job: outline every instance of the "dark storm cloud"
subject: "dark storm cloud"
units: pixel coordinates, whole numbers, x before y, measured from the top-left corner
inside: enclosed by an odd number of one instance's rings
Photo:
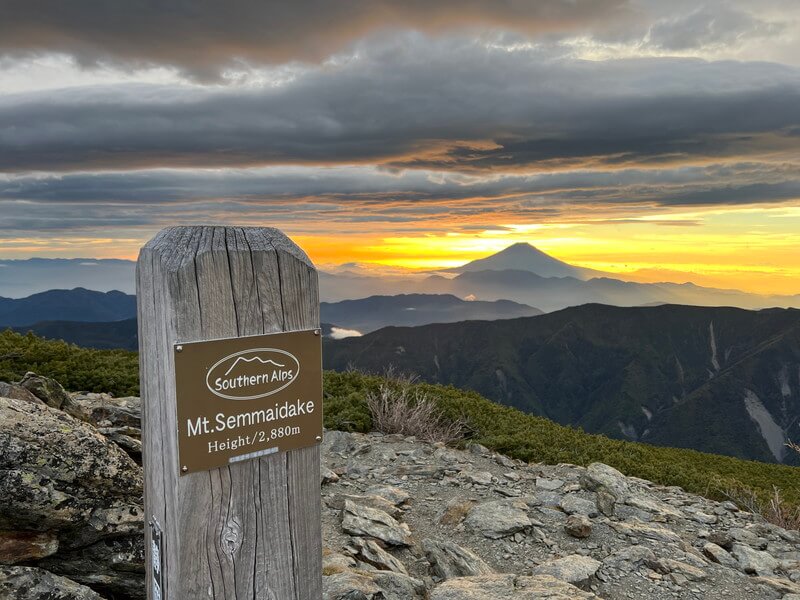
[[[755,163],[723,166],[647,170],[565,172],[542,175],[510,175],[481,178],[421,171],[408,171],[395,175],[373,168],[280,168],[226,171],[160,171],[11,177],[0,179],[0,206],[6,231],[95,230],[99,228],[153,226],[172,221],[215,220],[234,222],[243,219],[269,218],[274,223],[290,222],[294,228],[323,223],[381,223],[396,228],[408,223],[419,229],[421,220],[446,219],[453,223],[489,212],[521,219],[562,218],[581,207],[595,210],[643,206],[658,207],[715,206],[783,202],[800,200],[800,185],[796,165],[773,166]]]
[[[619,24],[633,15],[626,0],[538,0],[530,2],[511,0],[313,0],[171,0],[167,1],[131,0],[116,2],[105,0],[5,0],[0,21],[0,52],[10,55],[52,52],[63,52],[74,56],[83,63],[112,62],[173,65],[202,77],[214,77],[220,69],[239,61],[276,64],[294,60],[318,61],[364,35],[391,28],[410,28],[432,33],[458,28],[502,28],[527,33],[576,31],[587,27],[602,28],[604,23]]]
[[[376,44],[341,65],[303,70],[295,79],[277,86],[233,89],[131,85],[104,88],[88,87],[0,97],[0,171],[126,169],[161,167],[229,167],[280,164],[376,164],[458,170],[509,170],[539,166],[543,168],[629,164],[648,161],[687,162],[707,157],[755,155],[783,151],[797,141],[788,134],[800,125],[800,75],[796,69],[776,65],[673,59],[646,59],[600,62],[548,58],[537,50],[488,49],[481,44],[462,40],[430,41],[418,35],[407,35],[391,42]]]

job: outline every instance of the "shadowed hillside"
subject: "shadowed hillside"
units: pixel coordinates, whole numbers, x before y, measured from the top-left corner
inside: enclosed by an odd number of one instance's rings
[[[68,289],[55,289],[18,299],[0,297],[0,326],[25,326],[40,322],[57,320],[95,322],[129,319],[136,315],[136,297],[117,291],[101,292],[80,288]]]
[[[689,448],[767,461],[790,460],[783,443],[789,438],[800,438],[800,310],[773,309],[755,312],[738,309],[673,306],[622,308],[599,305],[586,305],[536,317],[490,322],[470,322],[409,328],[387,328],[360,338],[326,342],[325,363],[328,368],[343,369],[351,366],[378,373],[389,364],[429,381],[473,389],[496,401],[573,426],[619,438]]]

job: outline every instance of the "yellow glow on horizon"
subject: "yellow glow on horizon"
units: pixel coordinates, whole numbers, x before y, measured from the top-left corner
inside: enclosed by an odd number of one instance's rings
[[[496,253],[514,243],[526,242],[567,263],[606,272],[629,281],[691,283],[713,287],[738,289],[761,294],[800,294],[800,205],[774,205],[715,208],[654,209],[627,206],[619,208],[565,211],[538,222],[525,222],[512,212],[444,216],[440,214],[401,225],[384,223],[314,222],[304,223],[301,230],[293,230],[291,224],[265,223],[279,226],[303,248],[315,263],[326,268],[352,262],[375,274],[419,273],[454,267]],[[42,238],[25,237],[0,240],[0,255],[4,258],[26,258],[33,256],[136,259],[139,247],[156,232],[150,228],[133,233],[129,230],[109,231],[95,238],[88,234]]]
[[[790,206],[744,207],[733,209],[697,209],[655,213],[623,218],[607,215],[550,223],[487,223],[485,228],[466,233],[450,231],[412,235],[361,235],[342,238],[308,236],[299,240],[314,260],[330,264],[350,261],[413,271],[449,268],[495,253],[514,243],[527,242],[558,259],[574,265],[606,272],[631,281],[684,283],[688,281],[711,287],[738,289],[754,293],[787,295],[800,293],[800,207]]]

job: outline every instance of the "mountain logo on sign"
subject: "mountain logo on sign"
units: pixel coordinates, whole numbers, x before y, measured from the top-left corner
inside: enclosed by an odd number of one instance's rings
[[[265,365],[272,365],[279,368],[282,368],[286,365],[280,364],[270,359],[264,360],[257,356],[248,359],[240,356],[236,360],[228,370],[225,374],[226,376],[241,362],[252,362],[257,361]]]
[[[272,395],[285,389],[297,379],[300,369],[299,359],[287,351],[274,348],[258,348],[238,352],[224,357],[215,363],[208,371],[206,377],[206,385],[213,394],[222,398],[234,400],[250,400]]]

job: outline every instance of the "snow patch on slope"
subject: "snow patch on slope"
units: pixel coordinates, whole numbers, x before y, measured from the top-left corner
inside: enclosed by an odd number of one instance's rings
[[[766,442],[771,452],[778,462],[782,462],[785,455],[786,449],[785,444],[787,440],[784,431],[775,421],[758,396],[752,391],[746,389],[744,397],[745,406],[750,417],[756,424],[762,436]]]
[[[641,409],[643,413],[646,417],[648,421],[652,420],[652,412],[646,407],[641,405]]]
[[[711,358],[711,362],[716,372],[720,371],[720,367],[717,356],[717,347],[714,329],[713,320],[709,325],[710,345],[712,354]]]
[[[790,397],[792,393],[791,388],[789,382],[788,370],[785,364],[779,373],[778,378],[781,390],[781,393],[784,398]]]
[[[680,382],[684,382],[684,371],[681,363],[677,356],[675,358],[678,375],[678,379]]]

